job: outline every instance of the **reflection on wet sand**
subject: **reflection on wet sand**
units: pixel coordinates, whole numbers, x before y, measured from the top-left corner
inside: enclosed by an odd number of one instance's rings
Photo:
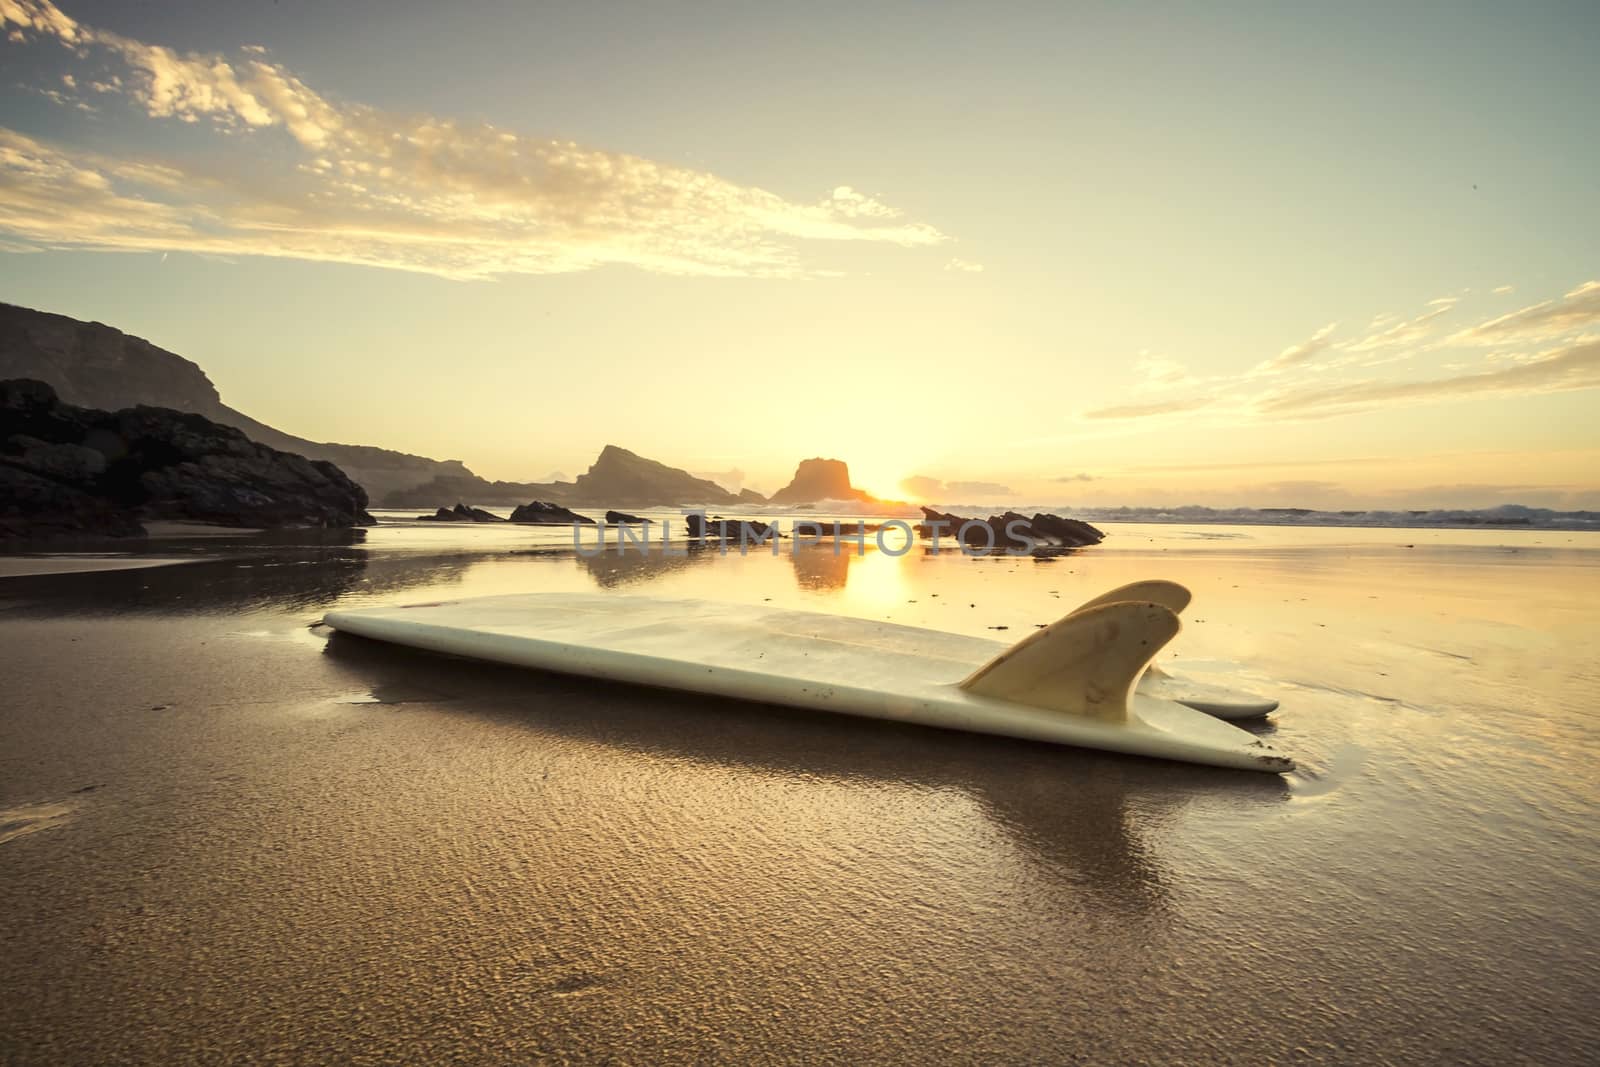
[[[309,543],[303,535],[297,542],[268,541],[230,542],[221,557],[175,566],[8,578],[0,586],[0,609],[13,617],[68,615],[116,616],[130,614],[187,615],[316,610],[352,594],[380,596],[419,586],[458,581],[474,563],[474,556],[376,555],[359,546],[360,538],[331,538]]]
[[[953,790],[970,799],[1029,863],[1040,868],[1044,882],[1091,895],[1098,905],[1120,913],[1157,911],[1167,904],[1169,877],[1154,846],[1155,834],[1193,800],[1226,791],[1240,804],[1277,804],[1290,797],[1284,782],[1194,766],[1173,765],[1109,754],[634,686],[434,656],[330,631],[325,654],[379,705],[448,701],[451,714],[482,716],[614,750],[723,768],[735,779],[750,775],[907,787],[929,795]]]
[[[737,552],[722,552],[715,543],[692,543],[673,546],[669,551],[656,544],[647,549],[611,547],[600,553],[573,553],[578,564],[601,589],[611,589],[644,584],[692,567],[709,565]],[[836,554],[830,545],[804,545],[796,548],[784,544],[779,552],[791,560],[797,585],[804,590],[837,590],[846,587],[854,550],[842,550]],[[767,550],[751,555],[770,555]]]
[[[599,587],[606,590],[644,584],[693,567],[709,565],[737,554],[736,548],[724,553],[715,543],[691,543],[673,546],[670,551],[657,544],[646,549],[609,547],[601,552],[572,553],[578,564]],[[837,553],[831,544],[793,546],[783,543],[779,552],[790,559],[797,585],[802,590],[823,591],[844,589],[848,582],[851,562],[857,553],[853,547],[841,547]],[[750,555],[767,556],[771,551],[764,549]]]
[[[851,561],[856,555],[855,547],[840,545],[836,554],[833,544],[804,546],[790,553],[796,580],[800,588],[811,590],[838,590],[847,586]]]
[[[716,547],[700,543],[691,543],[686,545],[674,545],[670,552],[658,544],[652,544],[648,549],[632,547],[620,548],[613,546],[599,552],[572,553],[578,565],[603,590],[642,584],[691,567],[708,564],[720,557]]]

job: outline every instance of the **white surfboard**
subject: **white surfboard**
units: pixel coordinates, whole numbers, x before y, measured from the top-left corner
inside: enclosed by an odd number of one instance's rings
[[[1229,687],[1198,681],[1166,671],[1153,663],[1139,681],[1138,690],[1140,694],[1178,702],[1220,718],[1231,720],[1246,720],[1264,717],[1279,707],[1279,701]],[[1162,580],[1147,580],[1122,586],[1087,602],[1077,610],[1082,611],[1110,603],[1146,601],[1157,603],[1180,615],[1193,598],[1189,590],[1178,583]]]
[[[1234,768],[1283,773],[1294,763],[1251,734],[1181,704],[1136,693],[1134,684],[1150,660],[1181,628],[1177,615],[1158,602],[1115,602],[1080,610],[1008,647],[993,641],[896,624],[754,605],[595,594],[534,594],[327,613],[326,624],[339,631],[434,652],[512,665],[726,697]]]

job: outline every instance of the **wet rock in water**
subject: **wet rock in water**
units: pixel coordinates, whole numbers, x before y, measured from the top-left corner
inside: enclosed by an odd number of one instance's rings
[[[1030,517],[1011,511],[984,519],[968,518],[923,507],[924,521],[916,526],[917,534],[925,539],[934,538],[936,528],[939,539],[950,538],[975,549],[1000,551],[1025,548],[1036,554],[1047,554],[1065,549],[1100,544],[1105,534],[1086,522],[1040,512]]]
[[[576,513],[563,506],[553,503],[535,500],[514,509],[510,521],[523,524],[552,525],[594,524],[594,519]]]
[[[460,502],[453,508],[439,507],[434,515],[418,516],[418,521],[458,522],[469,523],[497,523],[509,521],[480,508],[470,507]]]
[[[343,527],[372,524],[365,491],[330,462],[310,460],[254,442],[240,431],[195,414],[143,406],[112,412],[63,404],[49,385],[26,378],[0,382],[0,538],[142,535],[142,520],[185,520],[241,527],[272,528],[292,526]]]
[[[1043,538],[1058,546],[1069,547],[1097,544],[1104,540],[1104,532],[1083,521],[1061,517],[1051,514],[1038,513],[1031,518],[1030,524],[1035,536]]]
[[[718,539],[737,544],[741,537],[741,529],[747,531],[744,535],[747,541],[766,536],[770,528],[769,524],[754,520],[726,520],[719,517],[708,520],[698,513],[691,513],[686,516],[688,536],[695,539]]]
[[[616,510],[608,510],[604,516],[604,520],[607,524],[616,525],[624,525],[645,524],[651,522],[651,520]]]

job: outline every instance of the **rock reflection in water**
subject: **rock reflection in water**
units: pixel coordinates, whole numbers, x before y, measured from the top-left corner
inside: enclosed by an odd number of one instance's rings
[[[112,616],[132,614],[170,615],[237,614],[270,611],[301,612],[325,608],[348,595],[383,596],[419,586],[459,581],[475,560],[472,556],[377,555],[362,546],[358,531],[295,531],[295,538],[282,534],[209,545],[207,551],[224,553],[213,558],[161,567],[8,578],[0,587],[0,609],[15,617],[74,615]]]

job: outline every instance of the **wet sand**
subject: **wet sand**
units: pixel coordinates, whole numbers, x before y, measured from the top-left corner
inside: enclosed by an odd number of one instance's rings
[[[140,556],[109,556],[75,555],[61,556],[42,555],[0,557],[0,578],[78,573],[85,572],[144,568],[177,564],[191,561],[176,557]]]
[[[0,1060],[25,1063],[186,1061],[957,1062],[1580,1062],[1600,1038],[1600,916],[1595,691],[1600,682],[1600,538],[1590,534],[1124,527],[1100,547],[1052,562],[912,556],[575,556],[526,532],[374,530],[315,541],[231,539],[188,566],[0,579],[0,908]],[[1281,779],[675,695],[408,654],[314,627],[328,607],[546,589],[697,595],[782,603],[998,637],[1021,636],[1104,588],[1148,575],[1184,580],[1197,594],[1166,664],[1278,693],[1285,706],[1266,730],[1302,767]]]

